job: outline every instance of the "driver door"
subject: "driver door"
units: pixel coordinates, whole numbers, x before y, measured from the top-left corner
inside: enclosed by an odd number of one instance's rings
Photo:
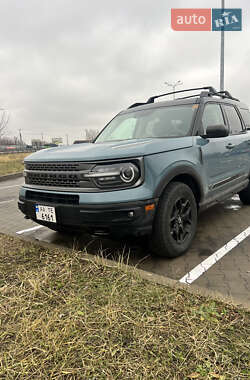
[[[218,189],[222,186],[229,182],[235,170],[234,166],[236,165],[231,159],[230,151],[227,147],[231,144],[232,136],[228,136],[226,137],[222,137],[205,139],[201,148],[206,175],[208,184],[209,190]],[[206,133],[206,127],[213,125],[226,125],[226,124],[220,104],[211,102],[205,105],[202,117],[202,122],[205,135]]]

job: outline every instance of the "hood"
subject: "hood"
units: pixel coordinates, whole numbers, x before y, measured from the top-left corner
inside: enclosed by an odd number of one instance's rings
[[[169,151],[192,147],[192,136],[187,137],[173,138],[164,138],[142,139],[119,141],[96,143],[88,143],[80,144],[64,147],[53,148],[41,150],[28,156],[24,161],[80,161],[93,161],[113,159],[117,159],[144,156]]]

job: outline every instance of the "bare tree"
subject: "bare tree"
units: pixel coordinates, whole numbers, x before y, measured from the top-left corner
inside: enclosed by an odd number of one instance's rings
[[[6,146],[7,145],[20,145],[20,143],[17,137],[11,137],[5,136],[0,139],[0,145]]]
[[[86,139],[90,141],[91,141],[96,137],[99,132],[98,130],[92,129],[85,129]]]
[[[0,139],[4,136],[7,130],[7,126],[9,121],[10,116],[8,112],[5,110],[4,109],[0,118]]]

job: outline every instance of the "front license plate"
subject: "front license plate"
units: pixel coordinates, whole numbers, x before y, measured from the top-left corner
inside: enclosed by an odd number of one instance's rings
[[[46,206],[40,205],[36,205],[35,207],[36,215],[36,219],[48,222],[56,223],[56,215],[55,208],[53,207]]]

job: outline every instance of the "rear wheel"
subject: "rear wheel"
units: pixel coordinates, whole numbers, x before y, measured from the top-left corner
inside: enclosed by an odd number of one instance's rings
[[[250,205],[250,181],[248,185],[245,189],[244,189],[238,193],[240,199],[243,204]]]
[[[190,187],[180,182],[172,182],[167,187],[160,199],[153,230],[152,243],[151,243],[153,252],[161,256],[170,257],[176,257],[181,255],[187,251],[191,244],[196,232],[197,222],[197,204],[193,193]]]

